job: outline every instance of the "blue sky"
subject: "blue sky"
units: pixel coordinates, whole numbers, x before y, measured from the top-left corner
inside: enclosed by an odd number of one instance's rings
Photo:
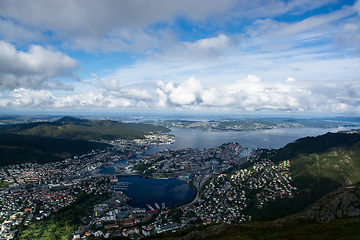
[[[0,1],[0,113],[59,112],[69,113],[90,112],[97,113],[148,112],[233,113],[244,114],[360,115],[360,1],[312,0],[257,0],[251,1],[229,0],[198,0],[168,1],[162,0],[142,1],[138,0],[110,1],[55,1],[35,0],[29,1]]]

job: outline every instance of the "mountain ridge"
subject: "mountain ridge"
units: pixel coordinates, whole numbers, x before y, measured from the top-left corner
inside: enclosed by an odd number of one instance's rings
[[[139,123],[125,123],[117,121],[105,120],[96,120],[80,119],[66,116],[53,122],[42,122],[19,124],[0,126],[0,134],[8,133],[13,134],[31,135],[49,137],[57,137],[73,139],[94,140],[108,140],[125,139],[132,140],[138,138],[144,138],[145,135],[155,132],[165,132],[170,131],[168,128]]]

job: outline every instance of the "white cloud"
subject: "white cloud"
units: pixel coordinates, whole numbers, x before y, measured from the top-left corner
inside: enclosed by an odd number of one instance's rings
[[[357,11],[360,16],[360,0],[357,0],[354,5],[353,7],[355,11]]]
[[[200,58],[198,57],[209,58],[215,58],[219,56],[224,54],[226,50],[227,50],[231,47],[232,43],[230,41],[229,37],[223,34],[221,34],[216,37],[201,39],[195,42],[185,42],[181,43],[180,48],[176,53],[177,56],[182,55],[186,56],[187,57],[193,57]]]
[[[163,94],[167,93],[168,94],[166,99],[168,99],[174,104],[182,105],[186,105],[194,103],[200,95],[203,88],[203,87],[198,79],[197,81],[195,78],[191,78],[178,85],[180,86],[174,87],[173,83],[164,84],[161,80],[157,82],[159,87],[160,87],[157,91],[157,93],[162,101],[162,103],[164,99]],[[162,104],[161,102],[160,105]]]
[[[119,108],[129,108],[164,109],[177,107],[177,109],[188,108],[200,110],[212,109],[219,110],[226,108],[235,111],[261,111],[265,110],[278,111],[308,111],[328,113],[334,112],[340,114],[344,113],[359,114],[360,96],[360,82],[347,81],[339,82],[334,81],[320,82],[301,82],[297,81],[270,83],[261,81],[258,77],[250,75],[245,79],[231,83],[221,84],[209,88],[205,86],[198,80],[191,78],[175,86],[172,82],[167,83],[157,82],[158,88],[152,92],[130,87],[125,91],[121,92],[111,91],[93,91],[81,94],[54,95],[48,91],[40,90],[15,89],[8,95],[3,95],[0,101],[0,106],[4,108],[83,109],[98,109],[109,110]],[[166,86],[173,86],[166,89]]]
[[[316,11],[302,14],[324,6],[335,9],[339,6],[336,0],[261,0],[249,1],[227,0],[168,1],[164,0],[144,1],[113,1],[109,0],[90,2],[83,0],[46,1],[42,0],[24,1],[0,1],[0,40],[0,84],[0,90],[4,90],[0,100],[2,106],[15,108],[21,106],[70,109],[74,107],[78,109],[151,108],[233,109],[243,111],[277,110],[282,111],[329,111],[356,112],[359,104],[359,85],[360,59],[357,55],[360,51],[359,0],[352,7],[343,5],[342,9],[321,15],[313,15]],[[116,71],[100,71],[99,66],[91,63],[92,59],[105,57],[103,53],[111,53],[107,57],[120,60],[111,62],[105,68],[112,69],[120,66]],[[83,81],[68,83],[78,77],[74,74],[79,64],[86,68],[81,74],[91,73],[93,78]],[[51,48],[53,43],[63,51],[78,50],[67,55]],[[29,43],[46,45],[31,45],[28,51],[20,50]],[[88,54],[84,57],[83,51],[101,53],[95,56]],[[60,95],[58,90],[75,90]],[[78,62],[69,56],[79,56]],[[122,50],[127,54],[113,53]],[[127,62],[131,56],[135,59]],[[37,91],[43,89],[52,91]],[[286,16],[277,18],[273,16]]]
[[[344,8],[333,12],[321,15],[311,16],[302,20],[291,23],[277,21],[269,18],[265,19],[256,19],[251,25],[247,27],[246,36],[242,37],[250,42],[248,43],[253,46],[258,46],[268,51],[275,48],[282,50],[302,46],[308,47],[309,42],[320,41],[326,38],[332,38],[335,33],[339,31],[338,22],[345,18],[351,17],[354,13],[353,8]]]
[[[76,60],[56,51],[46,49],[41,46],[35,45],[30,46],[30,48],[28,52],[17,51],[12,44],[0,41],[0,89],[2,90],[20,88],[28,88],[37,89],[46,88],[57,89],[72,90],[73,88],[56,80],[57,77],[71,79],[78,79],[77,75],[73,71],[78,69]]]
[[[136,2],[132,1],[113,1],[107,0],[99,2],[95,1],[90,3],[84,0],[74,1],[67,0],[52,2],[40,0],[35,0],[30,3],[15,0],[10,2],[0,1],[0,15],[7,22],[7,26],[1,35],[5,39],[13,41],[40,40],[47,37],[47,33],[51,33],[51,40],[64,42],[62,46],[77,50],[84,50],[89,52],[132,51],[138,52],[151,48],[160,48],[169,41],[173,39],[173,34],[169,27],[177,17],[184,17],[191,21],[203,21],[209,17],[220,16],[217,20],[225,17],[227,12],[238,2],[233,0],[225,0],[221,2],[205,0],[193,1],[189,0],[181,1],[165,1],[161,0]],[[156,29],[151,26],[158,23],[165,24],[166,27]],[[21,29],[27,35],[13,34],[13,30]],[[31,37],[30,32],[37,32]]]
[[[288,82],[292,82],[296,80],[295,79],[291,77],[289,77],[285,80]]]
[[[140,89],[131,88],[129,89],[123,89],[122,92],[122,97],[126,98],[137,99],[144,99],[144,100],[152,98],[148,91],[144,89],[140,90]]]
[[[346,23],[341,30],[341,31],[336,34],[335,33],[335,38],[337,46],[343,48],[348,48],[352,49],[354,53],[359,54],[360,52],[360,24],[356,23]]]
[[[109,80],[103,80],[100,82],[103,87],[108,90],[120,90],[120,88],[118,84],[120,80],[116,79],[113,78]]]
[[[130,51],[138,52],[153,48],[161,49],[175,42],[174,23],[179,18],[194,23],[201,24],[204,28],[236,22],[240,23],[243,18],[264,18],[287,14],[297,14],[311,11],[333,1],[324,1],[296,0],[290,1],[270,0],[249,1],[227,0],[196,0],[168,1],[164,0],[142,1],[134,1],[130,0],[116,1],[106,0],[89,2],[85,0],[72,1],[68,0],[58,1],[34,0],[30,2],[26,1],[12,0],[14,1],[0,1],[0,14],[6,26],[0,33],[1,38],[7,41],[17,42],[42,40],[61,41],[64,47],[91,52]],[[208,44],[206,41],[194,42],[196,51]],[[222,38],[220,43],[223,44],[226,39]],[[206,51],[209,45],[201,50]],[[161,26],[156,28],[157,23]],[[212,54],[217,52],[212,50]]]
[[[43,90],[35,91],[30,90],[22,88],[18,89],[16,89],[12,91],[11,96],[7,97],[3,99],[0,99],[0,106],[5,107],[11,107],[24,108],[28,107],[35,108],[41,108],[45,107],[46,108],[55,104],[57,98],[52,94],[48,91]]]
[[[0,19],[0,23],[1,29],[0,35],[2,39],[8,42],[14,42],[18,41],[21,42],[38,41],[42,41],[48,39],[41,32],[35,28],[27,27],[17,24],[10,20],[6,20]]]
[[[162,90],[158,88],[155,92],[158,96],[159,97],[158,102],[157,101],[156,107],[164,108],[168,106],[167,103],[167,96]]]

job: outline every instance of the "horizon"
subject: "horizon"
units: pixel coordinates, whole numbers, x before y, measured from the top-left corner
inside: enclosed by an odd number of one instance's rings
[[[36,119],[41,120],[54,119],[58,120],[67,117],[78,119],[101,120],[107,120],[132,122],[162,121],[170,120],[185,121],[233,121],[249,119],[254,120],[277,120],[275,119],[284,120],[303,120],[328,121],[350,123],[355,123],[360,122],[360,117],[356,116],[326,115],[300,115],[302,116],[294,115],[250,115],[228,114],[205,114],[201,113],[196,115],[188,113],[153,113],[135,112],[137,113],[115,114],[117,113],[109,114],[95,114],[90,113],[76,114],[54,113],[50,114],[46,113],[38,114],[31,113],[23,114],[4,114],[0,115],[0,120],[5,121],[7,117],[17,119]]]
[[[169,114],[271,116],[319,117],[350,116],[360,116],[360,0],[339,1],[335,0],[310,1],[298,0],[247,1],[237,0],[214,1],[203,0],[174,2],[161,0],[145,1],[55,1],[35,0],[30,2],[14,0],[0,2],[0,94],[0,110],[3,115],[32,114],[55,115],[59,113],[67,115],[77,114],[108,115],[129,113],[134,114],[150,113],[155,115]]]

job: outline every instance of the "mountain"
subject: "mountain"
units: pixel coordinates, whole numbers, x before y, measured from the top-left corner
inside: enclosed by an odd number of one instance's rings
[[[110,145],[88,141],[89,140],[100,140],[131,139],[144,138],[144,135],[152,132],[169,131],[169,129],[162,127],[158,127],[146,124],[127,123],[105,120],[107,121],[96,120],[78,119],[70,117],[65,117],[53,122],[37,122],[31,123],[0,126],[0,166],[4,166],[10,164],[16,164],[24,162],[34,162],[43,163],[59,161],[63,159],[76,155],[81,155],[89,152],[94,149],[105,148]]]
[[[15,134],[32,135],[36,136],[74,139],[93,140],[104,140],[127,139],[131,140],[138,138],[144,138],[144,135],[153,132],[166,132],[171,130],[164,127],[153,126],[149,124],[131,123],[125,123],[116,121],[104,120],[96,120],[78,119],[70,117],[65,117],[53,122],[41,122],[22,124],[17,124],[2,126],[0,126],[0,134],[8,133]]]
[[[260,159],[269,158],[276,164],[285,160],[290,160],[290,165],[289,172],[292,178],[291,185],[297,188],[292,198],[282,198],[268,201],[260,210],[257,207],[255,196],[258,191],[252,190],[251,200],[247,208],[247,214],[252,215],[255,220],[260,220],[265,221],[301,212],[319,199],[323,197],[330,192],[334,191],[341,187],[360,181],[360,134],[334,133],[327,133],[327,134],[315,137],[308,137],[299,139],[278,150],[262,154]]]
[[[36,162],[42,164],[50,162],[62,161],[63,159],[71,157],[75,155],[80,155],[88,153],[92,150],[99,149],[104,149],[111,146],[103,143],[82,140],[78,139],[74,139],[55,138],[35,136],[31,135],[13,134],[0,134],[0,166],[4,166],[12,164],[19,164],[25,162]]]
[[[304,217],[307,219],[314,219],[317,221],[326,222],[330,222],[336,219],[339,219],[345,217],[349,217],[360,216],[360,182],[355,183],[357,184],[353,184],[326,195],[326,196],[316,202],[303,212],[297,216],[300,217]]]
[[[250,239],[302,239],[307,240],[316,239],[358,239],[360,230],[360,182],[358,182],[330,193],[316,202],[307,209],[301,213],[272,221],[262,222],[254,222],[242,224],[221,225],[217,225],[209,227],[199,227],[192,229],[182,230],[174,234],[159,236],[155,236],[155,238],[162,239],[176,239],[181,240],[204,239],[222,239],[220,240],[233,239],[243,240]]]

